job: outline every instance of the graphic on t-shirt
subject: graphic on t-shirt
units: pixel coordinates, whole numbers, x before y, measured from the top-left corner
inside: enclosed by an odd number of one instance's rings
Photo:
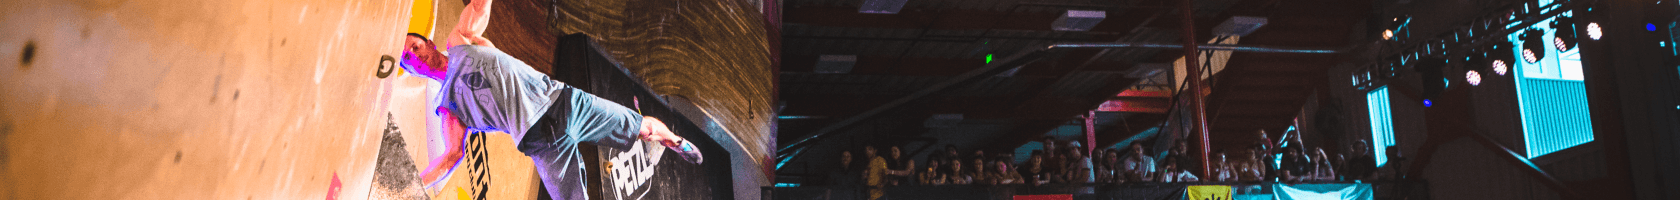
[[[489,83],[485,80],[481,72],[474,72],[462,75],[460,81],[467,86],[472,90],[476,91],[478,90],[487,89],[491,87]]]

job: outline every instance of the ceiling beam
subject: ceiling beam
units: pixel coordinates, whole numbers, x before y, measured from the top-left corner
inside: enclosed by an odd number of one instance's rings
[[[921,99],[932,94],[943,91],[958,85],[966,84],[979,77],[987,77],[1001,72],[1009,67],[1024,65],[1037,60],[1047,53],[1046,49],[1027,49],[998,61],[988,64],[981,68],[972,70],[961,75],[882,105],[865,111],[824,127],[809,135],[795,140],[789,145],[778,150],[778,168],[793,158],[798,157],[807,145],[814,144],[827,134],[841,130],[877,115]]]
[[[1028,30],[1051,31],[1052,23],[1063,14],[1059,12],[1045,13],[1018,13],[987,11],[959,10],[919,11],[906,10],[895,14],[876,14],[858,13],[856,7],[820,7],[813,6],[787,8],[782,12],[784,23],[822,26],[918,29],[955,30]],[[1099,35],[1124,35],[1128,29],[1140,25],[1142,19],[1158,11],[1118,12],[1111,10],[1102,22],[1087,32]]]
[[[964,59],[942,58],[910,57],[900,58],[896,56],[879,56],[859,55],[855,64],[849,74],[870,75],[899,75],[922,76],[955,76],[981,67],[987,64],[985,59]],[[781,72],[812,72],[819,55],[783,55]],[[1091,71],[1119,71],[1134,65],[1134,63],[1119,61],[1098,61],[1091,64],[1087,69]],[[1039,72],[1049,64],[1034,63],[1018,74],[1027,76],[1048,75]]]

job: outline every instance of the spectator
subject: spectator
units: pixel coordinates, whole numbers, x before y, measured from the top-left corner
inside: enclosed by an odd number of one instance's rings
[[[1213,166],[1209,178],[1211,182],[1233,182],[1237,181],[1237,173],[1229,163],[1224,150],[1217,150],[1210,158],[1214,160],[1209,164]]]
[[[910,184],[915,172],[914,170],[915,164],[913,160],[902,157],[902,152],[898,146],[889,146],[889,152],[888,165],[891,170],[898,172],[888,180],[888,185],[893,186],[903,184]]]
[[[1129,157],[1122,161],[1121,168],[1124,171],[1128,181],[1134,182],[1143,181],[1153,181],[1154,178],[1153,173],[1155,170],[1155,163],[1153,158],[1144,154],[1144,149],[1141,144],[1136,143],[1132,143],[1129,148],[1131,152]]]
[[[1337,173],[1330,180],[1343,180],[1344,173],[1346,172],[1344,168],[1346,167],[1347,160],[1346,156],[1340,153],[1331,154],[1329,158],[1334,161],[1333,166],[1337,167],[1332,169]]]
[[[1068,157],[1070,162],[1065,164],[1068,166],[1064,168],[1068,170],[1066,171],[1064,176],[1068,183],[1091,183],[1095,182],[1092,159],[1084,156],[1081,151],[1082,148],[1068,148]]]
[[[1113,175],[1112,166],[1108,161],[1107,149],[1100,148],[1092,153],[1093,169],[1093,178],[1095,183],[1111,183],[1111,179]]]
[[[832,190],[826,191],[828,195],[828,199],[857,199],[855,192],[851,192],[853,188],[862,185],[859,183],[862,176],[860,170],[853,166],[853,154],[849,151],[842,151],[840,154],[839,164],[836,169],[829,171],[827,179],[829,186],[839,190]]]
[[[999,154],[992,156],[994,157],[993,161],[999,161],[999,160],[1003,161],[1012,169],[1021,168],[1013,161],[1017,161],[1014,159],[1014,155],[1011,153],[997,153]]]
[[[1093,162],[1095,168],[1095,165],[1100,165],[1100,162],[1105,159],[1104,158],[1106,155],[1107,149],[1103,148],[1094,148],[1096,149],[1092,152],[1091,152],[1089,156]]]
[[[970,184],[972,182],[973,178],[964,167],[964,165],[961,159],[953,159],[948,160],[948,170],[944,173],[946,174],[947,184],[956,185]]]
[[[1294,145],[1292,146],[1283,148],[1284,155],[1281,157],[1282,159],[1279,171],[1280,175],[1279,178],[1284,182],[1297,182],[1302,181],[1310,176],[1310,171],[1309,169],[1312,165],[1302,152],[1300,145]]]
[[[1270,153],[1271,148],[1273,143],[1270,139],[1267,133],[1263,129],[1255,131],[1257,139],[1256,144],[1258,149],[1263,153]]]
[[[1034,185],[1041,185],[1050,182],[1051,177],[1055,174],[1045,170],[1045,153],[1041,150],[1034,150],[1024,165],[1017,169],[1022,171],[1018,173],[1024,178],[1024,182]]]
[[[1165,183],[1186,182],[1198,182],[1201,180],[1192,173],[1178,168],[1178,162],[1177,158],[1167,158],[1164,163],[1166,163],[1163,169],[1158,180]]]
[[[1096,148],[1094,152],[1091,152],[1089,157],[1092,162],[1092,177],[1095,183],[1105,183],[1104,179],[1108,178],[1111,174],[1105,174],[1110,170],[1110,166],[1105,163],[1108,150],[1105,148]]]
[[[865,157],[869,158],[869,163],[864,174],[864,181],[868,189],[868,199],[872,200],[879,199],[884,195],[883,189],[886,185],[887,180],[892,171],[888,169],[886,159],[876,155],[877,151],[874,146],[865,146]]]
[[[1353,156],[1344,166],[1343,175],[1347,177],[1347,180],[1372,180],[1374,177],[1375,167],[1376,169],[1374,157],[1369,153],[1370,146],[1365,140],[1361,139],[1355,143],[1353,149],[1349,152],[1353,152]]]
[[[1321,148],[1316,148],[1311,157],[1313,165],[1311,174],[1312,174],[1311,180],[1316,181],[1335,181],[1335,174],[1334,167],[1327,158],[1328,157],[1325,151]]]
[[[983,184],[990,183],[991,180],[986,171],[987,167],[986,162],[983,156],[974,156],[971,160],[970,170],[966,176],[969,178],[968,184]]]
[[[993,160],[994,170],[991,172],[989,180],[993,184],[1001,185],[1012,184],[1019,184],[1023,181],[1021,174],[1009,169],[1008,160],[1001,158]]]
[[[1178,161],[1177,165],[1183,167],[1190,166],[1197,166],[1202,163],[1193,162],[1200,159],[1191,157],[1188,153],[1188,143],[1184,141],[1178,141],[1173,143],[1172,143],[1165,156],[1156,160],[1159,161],[1164,161],[1169,158],[1173,158]],[[1164,166],[1166,163],[1157,163],[1157,166]]]
[[[960,155],[956,147],[957,146],[947,144],[945,147],[945,153],[944,157],[946,158],[955,159],[960,158]]]
[[[1058,183],[1066,183],[1062,176],[1058,176],[1066,173],[1065,168],[1068,159],[1061,152],[1062,149],[1060,145],[1063,144],[1051,137],[1047,136],[1043,138],[1043,162],[1040,164],[1044,171],[1055,175],[1047,177],[1050,181]]]
[[[1262,129],[1255,132],[1258,139],[1252,148],[1256,150],[1259,154],[1256,161],[1256,167],[1260,169],[1259,173],[1260,173],[1263,180],[1276,180],[1279,175],[1279,172],[1273,171],[1279,167],[1277,163],[1278,159],[1274,156],[1279,152],[1276,152],[1275,143],[1269,138],[1268,134]]]
[[[919,184],[924,185],[943,185],[947,183],[944,171],[941,167],[943,158],[932,158],[927,161],[927,167],[924,169],[919,171],[916,176]]]
[[[1106,177],[1104,183],[1124,183],[1125,176],[1125,172],[1121,169],[1121,165],[1119,153],[1121,151],[1115,150],[1109,150],[1104,157],[1105,158],[1103,162],[1107,168],[1105,173]]]
[[[850,151],[842,151],[840,154],[839,164],[836,169],[829,172],[827,179],[830,186],[853,186],[858,185],[859,180],[862,176],[861,171],[852,166],[853,156]]]
[[[1262,158],[1262,154],[1258,148],[1248,148],[1248,156],[1244,160],[1238,161],[1239,164],[1237,170],[1239,170],[1239,181],[1246,182],[1256,182],[1264,180],[1265,176],[1265,164]]]

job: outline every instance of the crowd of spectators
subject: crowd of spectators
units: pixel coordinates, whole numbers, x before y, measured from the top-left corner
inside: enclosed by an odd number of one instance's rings
[[[852,151],[841,151],[837,169],[830,171],[826,181],[833,186],[861,186],[871,188],[869,196],[879,196],[879,188],[902,185],[1027,185],[1105,183],[1109,184],[1202,182],[1219,183],[1252,182],[1321,182],[1367,180],[1374,177],[1374,159],[1367,153],[1369,148],[1363,140],[1348,148],[1347,154],[1329,155],[1323,148],[1311,148],[1304,146],[1298,134],[1285,134],[1283,141],[1272,141],[1263,130],[1257,133],[1259,139],[1233,159],[1228,159],[1225,149],[1216,151],[1210,155],[1211,174],[1201,174],[1198,162],[1189,162],[1198,159],[1188,154],[1188,144],[1181,141],[1175,143],[1163,153],[1152,156],[1141,142],[1133,142],[1123,149],[1099,148],[1087,154],[1077,141],[1064,141],[1045,136],[1041,142],[1042,149],[1032,151],[1024,161],[1017,163],[1013,154],[1003,153],[988,156],[984,150],[976,150],[969,154],[961,154],[957,148],[949,145],[927,156],[918,168],[918,161],[907,158],[898,146],[885,146],[886,155],[877,155],[876,146],[863,147],[863,166],[854,166]]]

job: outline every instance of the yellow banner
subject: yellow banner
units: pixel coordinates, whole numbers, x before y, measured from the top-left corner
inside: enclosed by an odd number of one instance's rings
[[[1217,185],[1197,185],[1195,186],[1188,186],[1186,190],[1187,200],[1232,200],[1232,190],[1231,186]]]

